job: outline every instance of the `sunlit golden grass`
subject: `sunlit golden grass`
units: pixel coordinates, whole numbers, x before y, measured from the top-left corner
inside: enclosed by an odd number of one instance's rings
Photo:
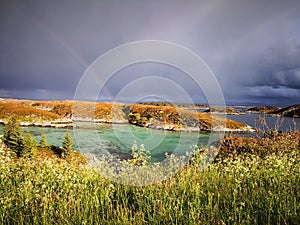
[[[191,124],[201,124],[201,128],[209,130],[214,126],[221,126],[226,127],[232,129],[237,129],[244,128],[245,124],[240,123],[236,121],[228,119],[225,119],[222,117],[206,113],[196,112],[197,111],[183,109],[170,106],[153,106],[136,104],[131,107],[131,112],[138,113],[140,117],[149,118],[160,118],[166,123],[179,124],[183,126],[188,126]]]
[[[202,113],[191,110],[170,106],[160,106],[136,104],[126,104],[102,102],[92,103],[94,102],[75,101],[44,101],[22,100],[11,100],[0,101],[0,119],[6,119],[12,116],[18,116],[23,121],[35,122],[38,119],[46,121],[67,118],[72,118],[73,115],[78,119],[96,119],[101,120],[104,122],[130,122],[140,124],[155,123],[155,121],[163,125],[174,125],[179,130],[183,127],[196,127],[200,125],[200,130],[209,130],[217,126],[232,129],[242,129],[246,127],[246,125],[235,121],[206,113]],[[137,117],[130,117],[130,113]]]
[[[207,125],[210,130],[212,124],[215,126],[223,126],[232,129],[237,129],[244,128],[245,126],[245,124],[232,120],[227,118],[225,119],[222,117],[209,114],[205,113],[200,113],[199,111],[198,115],[200,123],[201,121]]]
[[[41,110],[31,106],[27,106],[19,104],[0,102],[0,112],[1,118],[5,118],[6,119],[12,116],[16,116],[20,118],[22,118],[22,120],[27,121],[31,119],[38,118],[46,120],[52,120],[61,118],[60,116],[54,113],[43,110]]]
[[[264,144],[247,139],[246,149],[253,148],[253,152],[241,151],[233,157],[224,155],[212,164],[207,158],[207,153],[196,152],[195,157],[178,173],[165,180],[153,185],[140,187],[128,186],[112,182],[100,176],[92,167],[78,163],[74,163],[56,158],[38,159],[21,158],[17,160],[9,160],[9,156],[1,154],[0,169],[0,224],[299,224],[300,203],[300,178],[300,153],[299,140],[291,137],[299,137],[299,133],[295,133],[270,139],[268,144],[266,140],[261,140]],[[244,145],[241,140],[234,148],[234,142],[231,143],[229,152]],[[209,163],[209,167],[203,167],[205,162]],[[265,151],[265,154],[261,155],[255,153]]]

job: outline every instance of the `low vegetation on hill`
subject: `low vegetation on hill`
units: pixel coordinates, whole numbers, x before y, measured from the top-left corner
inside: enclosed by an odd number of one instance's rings
[[[295,117],[300,117],[300,104],[295,104],[297,105],[293,105],[279,110],[273,112],[273,114],[280,115],[280,116]]]
[[[103,102],[99,103],[72,101],[41,101],[19,100],[8,100],[4,101],[0,101],[0,119],[7,120],[9,116],[16,115],[23,121],[35,122],[35,120],[41,120],[45,119],[47,121],[70,119],[81,120],[95,120],[99,122],[116,123],[128,123],[158,129],[179,130],[183,130],[194,131],[192,130],[208,131],[212,129],[213,127],[219,131],[228,129],[235,130],[249,131],[249,128],[244,124],[231,120],[207,114],[172,106],[163,106],[136,104],[124,104]]]
[[[162,102],[141,102],[138,104],[157,106],[167,106],[183,108],[206,108],[209,106],[198,104],[190,104],[178,103]]]
[[[255,107],[247,109],[247,112],[256,113],[263,113],[280,116],[289,117],[300,117],[300,104],[297,104],[283,108],[281,108],[274,106],[263,106]]]
[[[264,114],[273,113],[275,111],[279,110],[280,108],[276,106],[256,106],[258,107],[253,107],[246,110],[247,112],[256,113],[266,113]]]
[[[159,106],[137,105],[133,105],[130,112],[129,117],[129,122],[135,124],[143,126],[152,126],[152,125],[160,127],[161,126],[167,125],[173,130],[179,130],[183,128],[199,128],[200,130],[207,131],[215,127],[221,127],[231,129],[247,129],[246,125],[229,119],[224,119],[224,118],[205,113],[195,112],[197,111],[188,110],[167,106]]]
[[[12,116],[16,116],[22,119],[22,121],[30,122],[35,121],[42,121],[40,120],[49,121],[59,119],[62,117],[52,112],[47,111],[36,108],[36,107],[19,104],[12,103],[10,102],[6,102],[0,101],[0,114],[1,118],[0,119],[7,120],[8,120],[8,118]]]
[[[203,112],[218,113],[233,114],[238,114],[238,113],[235,109],[227,107],[223,108],[224,107],[208,107],[210,108],[206,110]]]

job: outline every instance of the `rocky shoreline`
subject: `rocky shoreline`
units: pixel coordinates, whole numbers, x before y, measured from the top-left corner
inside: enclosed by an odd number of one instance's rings
[[[74,121],[72,120],[61,121],[39,122],[27,122],[21,121],[19,126],[26,127],[32,127],[55,128],[64,128],[64,129],[68,128],[72,129],[76,127],[76,123],[81,122],[100,124],[128,124],[148,128],[150,129],[161,130],[179,132],[183,132],[192,133],[196,132],[201,133],[207,133],[211,132],[216,133],[251,133],[255,132],[255,129],[248,125],[241,129],[242,128],[233,129],[227,128],[223,126],[217,126],[210,129],[201,129],[198,127],[184,127],[178,128],[177,126],[170,124],[160,124],[162,125],[154,124],[143,124],[131,123],[124,121],[115,121],[101,120],[95,119],[97,120],[87,119],[78,119]],[[6,121],[0,120],[0,125],[6,125]]]
[[[255,107],[240,111],[233,107],[222,108],[220,107],[211,107],[200,105],[195,106],[183,104],[174,105],[163,103],[123,104],[119,103],[97,102],[77,102],[68,100],[64,101],[42,101],[9,99],[0,99],[0,125],[4,125],[10,116],[14,116],[18,117],[21,126],[49,127],[50,128],[73,128],[77,122],[85,122],[115,124],[130,124],[147,128],[152,129],[180,132],[221,132],[244,133],[251,133],[256,131],[253,128],[245,124],[218,116],[218,114],[238,115],[245,113],[263,113],[270,115],[290,116],[299,117],[300,105],[296,105],[281,109],[273,106]],[[201,109],[206,109],[206,112],[199,112],[198,108]]]

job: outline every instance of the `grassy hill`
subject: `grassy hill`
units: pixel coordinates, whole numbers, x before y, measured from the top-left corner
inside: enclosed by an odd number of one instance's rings
[[[0,102],[0,119],[5,120],[14,115],[19,117],[21,121],[35,122],[37,120],[51,121],[61,119],[91,120],[95,120],[99,122],[116,123],[128,123],[157,129],[180,130],[197,130],[208,131],[212,128],[217,126],[220,129],[248,130],[246,125],[232,120],[212,115],[207,113],[203,113],[178,107],[169,106],[163,106],[136,104],[126,104],[102,102],[95,103],[91,102],[55,101],[36,101],[28,100],[2,99]]]
[[[293,105],[279,110],[273,112],[273,114],[276,114],[281,116],[294,117],[300,117],[300,104],[295,104],[297,105]]]
[[[129,122],[135,124],[146,126],[150,124],[161,125],[171,125],[169,129],[175,130],[179,130],[183,128],[194,127],[198,127],[202,130],[210,130],[214,126],[225,127],[229,129],[242,129],[246,128],[246,125],[229,119],[224,119],[224,118],[205,113],[195,112],[197,111],[188,110],[167,106],[156,106],[142,105],[133,105],[130,112],[129,117]]]
[[[280,109],[279,107],[275,106],[256,106],[258,107],[253,107],[246,110],[247,112],[256,113],[271,113]]]
[[[19,117],[22,121],[31,122],[39,120],[49,121],[52,120],[61,119],[62,117],[55,113],[39,109],[32,106],[29,106],[21,104],[17,104],[10,102],[6,102],[0,101],[0,119],[5,120],[12,116],[15,116]]]
[[[210,108],[204,111],[205,112],[215,113],[230,114],[238,114],[238,113],[235,109],[226,107],[227,108],[219,107],[208,107]]]

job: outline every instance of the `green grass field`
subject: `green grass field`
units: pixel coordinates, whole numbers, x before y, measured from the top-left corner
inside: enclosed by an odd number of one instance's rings
[[[286,141],[285,145],[272,138],[272,145],[265,144],[266,148],[254,146],[259,151],[271,149],[269,154],[242,153],[231,157],[222,157],[202,171],[199,155],[180,171],[166,180],[149,186],[135,187],[112,182],[102,177],[92,168],[56,158],[40,159],[31,159],[27,158],[13,159],[1,152],[0,169],[0,224],[273,224],[300,224],[300,169],[299,139],[284,137]]]

